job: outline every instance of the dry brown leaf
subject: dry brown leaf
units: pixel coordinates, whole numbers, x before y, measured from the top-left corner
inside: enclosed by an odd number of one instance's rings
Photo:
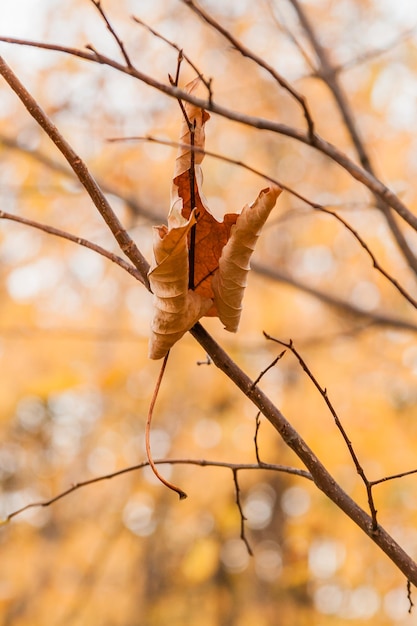
[[[239,323],[250,258],[260,231],[282,189],[275,186],[262,190],[253,205],[245,206],[241,214],[228,213],[221,223],[210,213],[202,191],[202,175],[201,164],[204,154],[183,146],[179,150],[176,161],[171,196],[171,206],[168,218],[168,226],[154,227],[154,261],[149,273],[150,284],[154,295],[154,314],[151,326],[149,353],[150,358],[157,359],[164,357],[171,347],[203,316],[218,316],[228,330],[235,333]],[[210,116],[206,111],[186,102],[184,106],[187,117],[183,122],[180,139],[181,144],[191,145],[204,150],[205,136],[204,126]],[[196,90],[200,82],[198,78],[185,88],[191,93]]]
[[[149,346],[149,356],[153,359],[163,358],[169,350],[205,313],[211,307],[212,301],[202,298],[200,294],[188,289],[188,247],[187,236],[190,229],[195,222],[195,216],[193,212],[189,220],[185,220],[182,226],[167,228],[166,226],[154,227],[154,263],[149,272],[150,285],[154,295],[154,314],[151,326],[151,334]]]
[[[219,269],[213,276],[211,283],[214,294],[214,302],[218,315],[226,330],[233,332],[237,331],[241,315],[243,295],[247,282],[247,277],[250,267],[250,258],[253,252],[262,227],[274,206],[282,190],[276,186],[262,190],[253,205],[244,207],[231,230],[230,238],[223,249],[219,261]]]

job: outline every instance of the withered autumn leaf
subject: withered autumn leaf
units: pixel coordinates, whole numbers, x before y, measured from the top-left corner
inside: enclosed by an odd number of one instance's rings
[[[183,122],[180,140],[181,145],[177,156],[171,194],[171,206],[168,217],[168,225],[154,227],[154,261],[149,272],[149,280],[154,296],[154,313],[152,321],[149,354],[151,359],[163,358],[171,347],[203,316],[218,316],[228,331],[236,332],[239,324],[250,259],[260,232],[281,191],[280,187],[272,186],[262,190],[253,205],[246,205],[240,214],[232,213],[226,214],[221,223],[210,213],[202,191],[202,174],[201,165],[204,155],[202,151],[194,151],[189,145],[204,151],[205,139],[205,124],[210,116],[206,111],[186,102],[184,107],[187,118]],[[190,94],[197,89],[200,82],[198,78],[187,85],[186,89]]]

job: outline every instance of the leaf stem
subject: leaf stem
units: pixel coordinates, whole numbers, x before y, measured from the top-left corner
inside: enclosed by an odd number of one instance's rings
[[[159,472],[152,457],[150,442],[150,434],[152,417],[154,408],[168,360],[169,354],[169,350],[164,358],[154,390],[149,409],[146,423],[145,436],[145,441],[147,458],[154,474],[160,481],[170,489],[176,492],[179,496],[180,500],[184,499],[188,496],[185,492],[163,477]]]

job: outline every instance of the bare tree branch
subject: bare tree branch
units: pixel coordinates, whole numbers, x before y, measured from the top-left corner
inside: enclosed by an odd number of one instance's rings
[[[316,54],[319,65],[316,75],[322,79],[329,89],[337,105],[361,163],[366,171],[375,176],[374,166],[366,149],[348,100],[340,81],[340,72],[332,62],[329,53],[321,44],[313,26],[299,0],[290,0],[297,14],[301,24]],[[374,193],[378,209],[383,213],[391,230],[399,248],[411,269],[417,274],[417,260],[395,220],[391,210],[383,198]]]
[[[211,467],[226,468],[232,470],[232,472],[240,470],[265,470],[281,472],[311,480],[312,480],[310,473],[305,470],[277,464],[263,463],[232,463],[224,461],[215,461],[203,459],[159,459],[153,461],[157,465],[191,465],[203,467]],[[49,499],[30,503],[10,513],[2,520],[0,520],[0,525],[8,523],[10,520],[28,510],[35,508],[45,508],[50,506],[74,492],[88,486],[115,478],[119,476],[139,470],[149,466],[149,461],[144,461],[135,465],[123,468],[113,472],[75,483],[68,488]]]
[[[315,133],[313,142],[308,134],[287,125],[259,117],[255,117],[232,110],[222,106],[209,99],[205,100],[192,95],[177,87],[159,82],[152,77],[132,67],[127,67],[100,53],[94,52],[88,52],[74,48],[52,44],[47,44],[14,38],[0,37],[0,41],[21,45],[25,45],[69,54],[90,61],[102,64],[130,75],[170,97],[187,101],[199,107],[203,108],[227,119],[261,130],[266,130],[286,136],[312,147],[324,154],[343,168],[356,180],[361,183],[383,200],[406,222],[415,230],[417,230],[417,217],[400,199],[395,193],[374,176],[355,163],[341,150]]]
[[[25,106],[27,110],[48,135],[66,159],[86,190],[113,234],[123,252],[127,255],[138,270],[141,276],[141,281],[149,290],[149,282],[147,276],[149,265],[138,249],[135,243],[128,234],[112,209],[109,203],[94,179],[89,172],[85,164],[60,133],[31,95],[26,89],[3,59],[0,56],[0,73]]]
[[[263,59],[250,50],[245,46],[224,27],[192,0],[182,0],[190,9],[211,26],[228,41],[232,44],[232,46],[244,56],[254,61],[260,67],[266,70],[282,88],[286,90],[298,103],[302,108],[307,125],[308,133],[311,143],[313,143],[315,133],[313,120],[306,101],[305,97],[295,90],[286,79],[282,76],[270,65]]]
[[[121,40],[113,27],[110,22],[101,4],[101,0],[91,0],[91,2],[97,9],[101,16],[104,21],[107,28],[115,40],[117,44],[128,67],[132,67],[132,64],[124,46],[123,42]]]
[[[48,225],[44,224],[0,210],[0,219],[5,219],[19,223],[42,231],[49,234],[65,239],[89,249],[107,258],[127,271],[139,281],[143,282],[142,275],[136,267],[128,263],[123,259],[100,246],[90,241]]]
[[[372,485],[365,474],[361,464],[344,427],[338,415],[329,398],[327,390],[321,386],[316,377],[300,354],[295,348],[292,341],[286,342],[275,338],[264,332],[264,336],[269,340],[271,340],[288,349],[292,352],[297,359],[303,370],[310,379],[324,400],[345,442],[355,466],[357,472],[364,484],[367,492],[369,506],[372,518],[373,527],[373,531],[376,531],[378,527],[377,518],[377,513],[372,494]]]
[[[240,537],[244,543],[250,556],[253,556],[253,552],[246,535],[245,528],[245,524],[246,518],[244,514],[241,502],[240,495],[240,488],[238,480],[238,469],[234,467],[232,471],[235,490],[235,500],[240,516]]]
[[[49,157],[48,155],[37,149],[32,149],[24,146],[15,139],[0,133],[0,144],[10,149],[16,150],[31,157],[38,162],[49,168],[49,169],[75,181],[83,188],[83,186],[76,176],[73,170],[67,167],[56,160]],[[161,221],[165,218],[162,211],[159,213],[141,203],[135,198],[130,195],[123,194],[120,190],[110,184],[105,180],[97,180],[97,184],[105,194],[109,194],[119,198],[129,209],[133,215],[140,216],[153,223]]]
[[[215,365],[229,377],[235,384],[253,403],[269,421],[281,436],[286,444],[294,451],[309,471],[317,487],[322,491],[351,519],[360,527],[366,535],[379,546],[413,584],[417,587],[417,564],[385,530],[379,525],[374,529],[374,520],[342,489],[313,452],[276,406],[271,401],[258,387],[253,387],[253,382],[203,328],[201,324],[197,323],[190,332],[209,355]]]
[[[257,273],[276,281],[287,284],[307,293],[328,305],[337,309],[346,314],[367,320],[374,325],[399,329],[413,332],[417,332],[417,325],[410,321],[375,311],[366,311],[355,306],[345,300],[327,292],[314,287],[279,269],[252,261],[252,270]],[[156,211],[147,207],[132,197],[121,193],[118,189],[110,185],[105,181],[97,180],[98,184],[104,192],[115,196],[125,203],[134,215],[138,215],[152,222],[163,221],[165,217],[161,211]],[[51,169],[65,176],[73,178],[74,174],[72,170],[63,166],[38,150],[32,150],[21,146],[16,140],[0,134],[0,143],[8,147],[25,153]],[[293,190],[280,181],[279,183],[262,172],[240,161],[209,151],[205,151],[206,155],[234,164],[277,184],[292,194]],[[145,140],[166,145],[178,147],[180,143],[159,139],[151,136],[129,138],[111,139],[107,141]],[[301,199],[311,206],[317,206],[306,198],[302,197]],[[195,151],[200,151],[195,146]]]

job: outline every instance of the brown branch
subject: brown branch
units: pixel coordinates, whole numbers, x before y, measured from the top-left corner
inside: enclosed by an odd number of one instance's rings
[[[349,438],[345,429],[342,424],[340,419],[328,396],[327,389],[322,387],[300,354],[295,348],[292,341],[286,342],[275,338],[264,332],[264,336],[269,340],[271,340],[288,349],[294,354],[303,370],[307,375],[322,397],[326,404],[333,418],[335,423],[345,442],[355,466],[357,472],[364,484],[367,492],[369,506],[371,514],[373,526],[373,531],[376,531],[378,527],[377,518],[377,513],[374,502],[372,492],[372,483],[368,479],[360,463],[357,455]]]
[[[143,282],[142,276],[138,269],[125,261],[125,260],[100,246],[90,241],[48,225],[44,224],[0,210],[0,219],[5,219],[19,223],[42,231],[49,234],[65,239],[89,249],[103,256],[124,269],[141,282]]]
[[[314,143],[314,123],[305,97],[298,92],[294,87],[270,65],[261,57],[257,55],[245,46],[207,12],[204,10],[192,0],[181,0],[187,6],[203,20],[216,30],[221,36],[231,43],[234,48],[243,56],[252,60],[260,67],[266,70],[275,81],[293,97],[301,107],[307,124],[308,134],[311,143]]]
[[[339,79],[341,74],[330,58],[330,53],[321,45],[314,28],[304,8],[298,0],[290,0],[293,7],[318,59],[319,68],[315,73],[328,87],[337,105],[363,168],[374,176],[375,170],[365,146],[356,122],[346,94]],[[407,242],[405,237],[398,226],[390,208],[383,199],[374,193],[378,209],[383,213],[399,248],[411,269],[417,274],[417,259]]]
[[[192,152],[198,152],[206,155],[238,166],[259,176],[268,181],[273,183],[314,209],[328,214],[340,222],[354,237],[369,256],[375,269],[384,276],[405,299],[415,308],[417,308],[417,302],[396,279],[389,274],[380,264],[364,240],[352,226],[335,212],[318,203],[314,202],[277,179],[269,176],[257,169],[248,165],[241,161],[213,152],[205,150],[192,144],[181,143],[168,140],[158,139],[151,136],[142,137],[127,137],[122,140],[144,140],[154,142],[159,144],[189,149]],[[120,141],[120,138],[112,138],[107,141],[113,142]]]
[[[345,154],[335,146],[315,133],[313,143],[307,133],[284,124],[259,117],[252,116],[235,111],[217,104],[209,99],[205,100],[192,95],[183,90],[173,86],[162,83],[133,67],[129,68],[106,56],[95,52],[88,52],[70,47],[5,37],[0,37],[0,41],[13,44],[30,46],[64,53],[93,62],[102,64],[127,74],[158,90],[170,97],[187,101],[197,106],[227,119],[261,130],[265,130],[286,136],[303,143],[321,152],[338,164],[354,178],[387,203],[406,222],[415,230],[417,230],[417,218],[400,199],[395,193],[374,176],[358,165]]]
[[[238,480],[238,469],[234,467],[232,471],[235,490],[235,502],[237,506],[239,512],[240,518],[240,538],[244,543],[250,556],[253,556],[253,552],[250,545],[246,535],[245,528],[245,524],[246,518],[243,511],[240,498],[240,488]]]
[[[260,427],[261,422],[260,419],[261,414],[259,410],[256,416],[254,440],[255,452],[256,459],[259,465],[263,464],[260,458],[260,455],[258,442],[258,438]]]
[[[368,321],[374,325],[385,327],[390,327],[413,332],[417,332],[417,325],[410,321],[376,312],[369,312],[356,307],[347,301],[312,286],[279,269],[264,265],[254,261],[251,265],[254,272],[276,281],[282,282],[307,293],[328,305],[348,314]],[[20,145],[16,140],[0,134],[0,143],[12,149],[20,151],[30,156],[49,168],[67,177],[74,177],[74,172],[70,169],[65,167],[38,150],[31,150]],[[98,181],[99,186],[104,192],[115,196],[125,203],[134,215],[139,215],[152,222],[164,220],[162,212],[158,213],[146,207],[133,198],[122,194],[121,192],[104,181]],[[206,155],[239,166],[272,182],[277,182],[265,174],[241,161],[208,151],[204,151]],[[147,140],[165,145],[179,146],[183,144],[150,137],[138,137],[107,140],[113,142],[132,139],[137,140]],[[302,198],[311,206],[316,206],[306,198]],[[288,188],[288,192],[292,194],[292,189]],[[195,146],[194,151],[200,150]],[[280,186],[287,187],[280,182]],[[183,147],[189,147],[187,143]]]
[[[3,59],[0,56],[0,73],[24,105],[30,114],[47,134],[66,159],[102,216],[118,243],[121,249],[128,257],[139,271],[142,283],[149,289],[149,282],[147,276],[149,265],[138,249],[135,243],[130,237],[114,212],[99,186],[89,172],[87,166],[75,152],[31,95],[26,89]]]
[[[408,612],[411,615],[414,604],[412,600],[412,593],[411,584],[410,580],[407,580],[407,598],[409,603],[409,607]]]
[[[132,64],[123,43],[117,34],[110,22],[101,4],[101,0],[91,0],[91,3],[96,7],[104,22],[107,28],[115,40],[117,44],[128,67],[132,67]]]
[[[209,100],[211,101],[213,96],[212,93],[211,79],[207,80],[203,74],[187,55],[184,53],[183,49],[173,42],[165,37],[157,31],[152,28],[136,16],[132,16],[132,19],[138,24],[142,26],[148,30],[153,36],[163,41],[178,52],[182,57],[195,72],[207,89],[209,96]],[[178,86],[178,81],[174,81],[174,85]]]
[[[317,487],[324,493],[351,519],[358,525],[368,537],[372,539],[413,584],[417,586],[417,564],[385,530],[379,524],[375,531],[373,520],[339,485],[302,438],[281,412],[263,392],[257,387],[253,388],[253,382],[203,328],[201,324],[197,323],[190,332],[209,355],[216,366],[228,376],[234,383],[262,413],[269,421],[281,436],[285,443],[291,448],[304,464],[309,471]]]
[[[154,460],[154,464],[189,465],[204,467],[211,467],[226,468],[230,470],[265,470],[281,472],[312,480],[310,473],[305,470],[277,464],[261,463],[263,464],[237,463],[233,463],[218,461],[214,461],[203,459],[160,459]],[[143,461],[141,463],[83,481],[77,482],[67,489],[49,499],[30,503],[10,513],[2,520],[0,520],[0,525],[8,523],[13,518],[30,509],[37,508],[45,508],[50,506],[74,492],[94,484],[112,479],[150,466],[149,461]]]

